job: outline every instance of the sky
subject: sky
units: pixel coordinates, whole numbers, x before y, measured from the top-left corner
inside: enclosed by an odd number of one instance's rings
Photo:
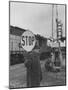
[[[25,3],[11,2],[10,5],[10,25],[17,26],[21,28],[30,30],[31,31],[35,34],[39,34],[43,36],[48,37],[48,38],[52,36],[52,4],[44,4],[30,3]],[[60,19],[63,24],[63,36],[65,36],[65,6],[63,5],[57,5],[58,15],[59,21]],[[56,16],[56,5],[54,5],[53,10],[53,35],[55,39],[56,37],[56,20],[55,22]]]

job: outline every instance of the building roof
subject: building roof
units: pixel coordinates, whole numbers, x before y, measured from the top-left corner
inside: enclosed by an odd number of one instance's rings
[[[21,36],[24,31],[26,31],[26,30],[18,27],[10,26],[10,34],[18,36]]]

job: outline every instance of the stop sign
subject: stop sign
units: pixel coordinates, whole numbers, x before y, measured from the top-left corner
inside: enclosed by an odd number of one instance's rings
[[[32,51],[32,50],[35,46],[36,41],[35,36],[31,31],[26,31],[22,34],[21,39],[21,44],[22,48],[28,52]]]

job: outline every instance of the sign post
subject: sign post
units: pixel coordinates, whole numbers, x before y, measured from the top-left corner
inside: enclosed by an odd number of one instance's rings
[[[26,51],[26,54],[24,54],[25,62],[24,63],[27,70],[27,76],[26,74],[27,80],[27,87],[36,87],[40,86],[40,81],[42,76],[40,62],[39,55],[40,54],[34,51],[33,50],[33,49],[35,46],[36,41],[35,36],[31,31],[25,31],[22,35],[21,40],[21,44],[22,48]]]

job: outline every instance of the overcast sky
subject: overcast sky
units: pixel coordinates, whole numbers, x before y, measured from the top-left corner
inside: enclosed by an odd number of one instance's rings
[[[43,4],[29,3],[25,3],[11,2],[10,5],[10,25],[17,26],[24,29],[28,29],[32,31],[32,32],[36,34],[40,34],[46,37],[48,37],[52,36],[52,5],[50,4]],[[58,7],[57,5],[58,12],[59,21],[60,19],[63,24],[63,36],[65,36],[65,6],[63,5],[58,5]],[[53,28],[54,38],[56,35],[56,25],[55,21],[56,15],[56,5],[54,5],[53,12]]]

